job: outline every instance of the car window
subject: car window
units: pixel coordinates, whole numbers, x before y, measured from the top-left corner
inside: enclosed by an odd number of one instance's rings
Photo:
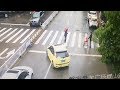
[[[7,73],[18,73],[19,71],[12,70],[8,70]]]
[[[27,75],[28,76],[29,75],[27,71],[22,72],[19,76],[18,79],[25,79]]]
[[[54,50],[53,46],[50,46],[48,49],[50,50],[52,54],[54,54]]]
[[[92,14],[96,14],[96,11],[91,11],[88,13]]]
[[[38,18],[40,15],[40,13],[39,12],[35,12],[35,14],[34,12],[32,17],[34,18]]]
[[[43,12],[41,10],[40,15],[41,17],[43,13]]]
[[[61,57],[62,58],[70,56],[69,55],[67,51],[64,51],[60,52],[56,52],[56,57]]]

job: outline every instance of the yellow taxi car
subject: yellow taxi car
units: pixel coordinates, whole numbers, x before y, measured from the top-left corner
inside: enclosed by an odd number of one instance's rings
[[[65,44],[58,44],[56,45],[52,45],[47,48],[47,53],[48,57],[52,64],[54,68],[57,68],[69,66],[70,60],[70,56],[69,55]]]

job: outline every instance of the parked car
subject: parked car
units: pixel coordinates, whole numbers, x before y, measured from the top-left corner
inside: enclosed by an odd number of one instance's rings
[[[29,23],[31,27],[34,26],[41,26],[42,25],[42,21],[41,18],[43,17],[44,13],[44,11],[35,12],[37,11],[35,11],[32,15],[31,20],[30,18],[30,23]]]
[[[52,45],[47,48],[47,56],[48,56],[50,61],[51,61],[53,67],[56,68],[64,67],[69,66],[70,61],[70,57],[67,50],[66,46],[63,44],[59,44],[55,45]]]
[[[19,67],[15,67],[11,69],[7,70],[7,72],[5,72],[5,73],[2,77],[1,79],[31,79],[32,78],[33,72],[32,68],[25,66],[17,66]]]
[[[18,11],[0,11],[0,16],[1,18],[6,17],[6,18],[10,16],[9,15],[14,13]]]
[[[88,26],[89,24],[89,28],[93,27],[97,28],[98,27],[98,23],[96,19],[89,19]]]
[[[88,14],[88,19],[90,19],[94,17],[95,18],[96,17],[97,19],[97,12],[95,11],[89,11]]]

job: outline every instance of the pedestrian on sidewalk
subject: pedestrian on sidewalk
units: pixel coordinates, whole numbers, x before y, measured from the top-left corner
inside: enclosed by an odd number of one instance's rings
[[[84,45],[88,46],[88,33],[86,33],[84,38],[84,42],[83,46],[86,46]]]
[[[66,40],[68,32],[68,28],[65,28],[64,33],[64,38],[65,36],[64,42],[66,42]]]
[[[91,49],[91,45],[92,37],[92,32],[91,30],[90,35],[88,39],[90,39],[90,47]]]

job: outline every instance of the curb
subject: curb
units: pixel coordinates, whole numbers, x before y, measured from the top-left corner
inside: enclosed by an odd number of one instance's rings
[[[58,13],[58,11],[54,11],[46,21],[42,24],[41,28],[43,29],[47,28],[45,27],[48,26],[48,25],[54,18]]]

